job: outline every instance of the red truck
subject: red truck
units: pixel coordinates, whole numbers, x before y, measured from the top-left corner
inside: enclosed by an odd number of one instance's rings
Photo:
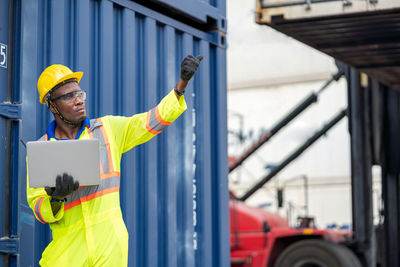
[[[352,236],[351,231],[330,229],[322,230],[315,228],[296,228],[290,227],[287,221],[278,215],[268,212],[263,209],[246,205],[244,202],[237,199],[231,193],[230,206],[230,226],[231,266],[254,267],[362,267],[356,256],[346,245],[350,243]]]

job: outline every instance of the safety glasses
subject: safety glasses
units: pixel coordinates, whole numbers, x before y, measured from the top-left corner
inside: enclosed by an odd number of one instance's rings
[[[74,102],[76,98],[80,98],[83,101],[87,100],[86,99],[86,91],[82,90],[79,90],[75,91],[62,95],[50,100],[54,102],[55,101],[60,99],[62,102],[67,103],[72,103]]]

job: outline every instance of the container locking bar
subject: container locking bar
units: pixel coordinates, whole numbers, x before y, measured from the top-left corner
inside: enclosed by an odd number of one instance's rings
[[[0,253],[11,254],[19,254],[19,238],[1,237],[0,240]]]
[[[4,117],[8,119],[15,119],[13,120],[21,119],[21,105],[19,104],[13,104],[5,102],[4,102],[0,104],[0,116]]]

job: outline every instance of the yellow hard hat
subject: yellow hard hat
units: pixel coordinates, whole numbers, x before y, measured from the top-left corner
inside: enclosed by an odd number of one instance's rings
[[[37,86],[40,98],[40,104],[46,104],[45,99],[46,95],[57,85],[67,80],[75,78],[79,84],[84,72],[73,72],[67,67],[63,65],[56,64],[48,67],[43,71],[38,80]]]

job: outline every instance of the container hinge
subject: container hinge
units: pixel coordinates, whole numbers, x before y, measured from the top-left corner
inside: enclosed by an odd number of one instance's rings
[[[0,253],[11,254],[19,254],[19,238],[13,237],[1,237],[0,240]]]
[[[19,104],[13,104],[5,102],[1,103],[0,104],[0,116],[2,116],[8,119],[21,119],[21,105]]]

